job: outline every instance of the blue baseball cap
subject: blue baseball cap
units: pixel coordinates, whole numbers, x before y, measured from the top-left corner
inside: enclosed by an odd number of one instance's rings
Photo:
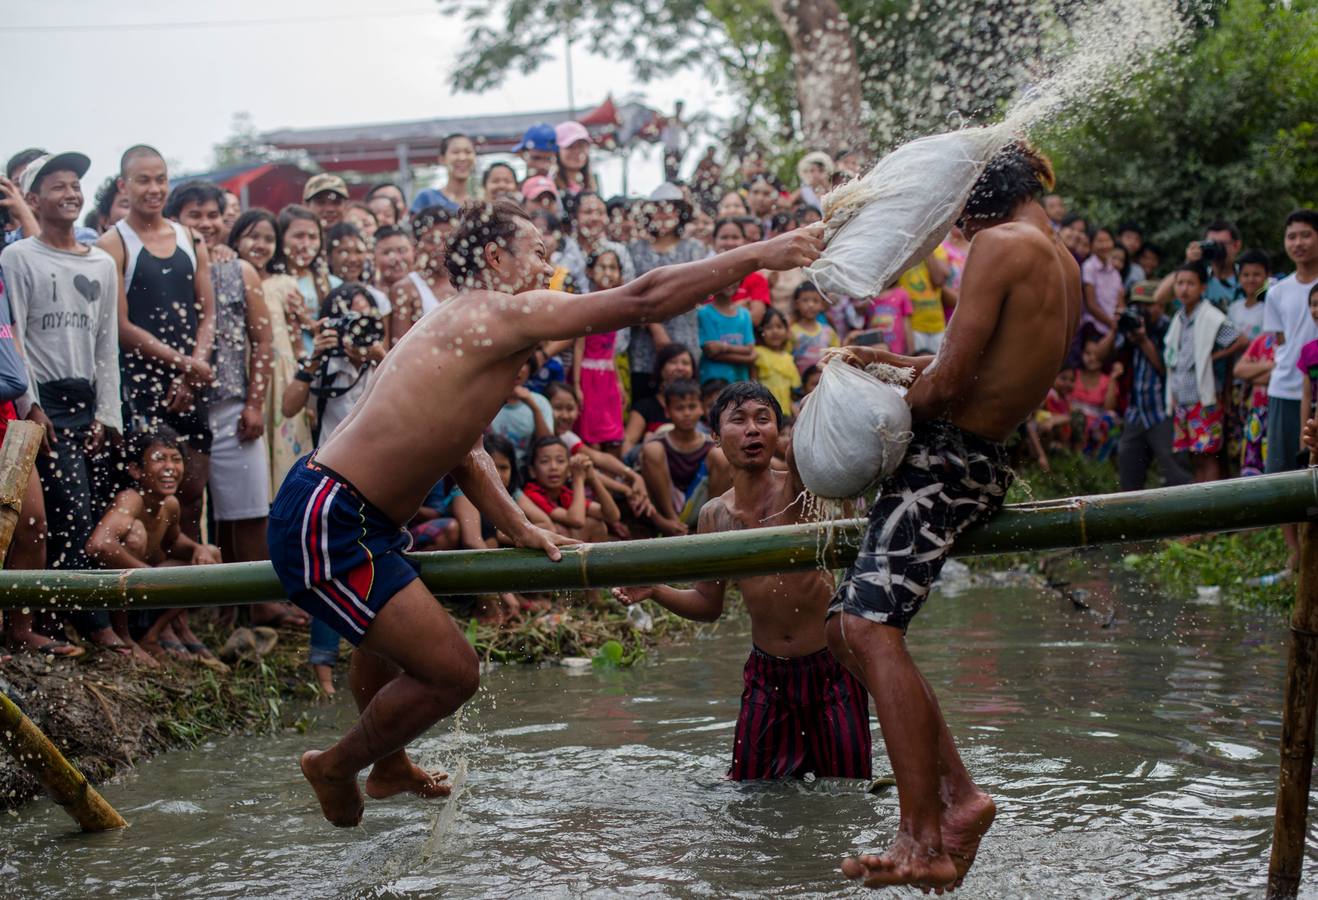
[[[540,123],[530,127],[525,133],[520,143],[513,148],[513,152],[521,152],[527,150],[531,150],[551,152],[557,152],[556,132],[554,127],[546,123]]]

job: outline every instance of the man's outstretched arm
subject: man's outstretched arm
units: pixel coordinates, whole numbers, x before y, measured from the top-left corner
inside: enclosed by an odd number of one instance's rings
[[[703,299],[759,270],[783,271],[806,266],[818,258],[823,248],[823,225],[815,225],[689,263],[660,267],[618,288],[586,295],[539,291],[517,296],[531,314],[511,318],[525,344],[544,340],[567,339],[591,333],[665,321],[696,307]]]

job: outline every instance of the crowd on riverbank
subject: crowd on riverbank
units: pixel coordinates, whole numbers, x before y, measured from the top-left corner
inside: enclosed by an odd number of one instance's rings
[[[396,184],[375,183],[359,202],[337,174],[310,177],[301,202],[279,210],[249,209],[217,184],[173,183],[159,151],[132,146],[82,219],[85,155],[28,150],[11,157],[0,185],[0,207],[8,219],[0,279],[0,418],[40,422],[47,434],[7,563],[10,568],[120,568],[265,559],[269,500],[293,462],[320,444],[368,389],[377,364],[424,315],[441,316],[451,293],[443,249],[456,212],[467,202],[506,197],[525,206],[544,236],[555,270],[549,287],[577,292],[604,291],[659,266],[699,259],[820,220],[827,190],[859,171],[856,151],[812,152],[801,159],[794,184],[781,184],[755,152],[726,168],[707,152],[684,182],[675,177],[640,198],[602,196],[591,172],[591,138],[581,124],[567,122],[528,129],[513,162],[480,166],[471,139],[459,133],[443,142],[444,184],[407,197]],[[721,389],[740,380],[763,381],[790,417],[817,383],[823,351],[846,342],[882,346],[900,355],[936,353],[955,308],[969,244],[955,227],[932,253],[876,297],[825,299],[802,272],[754,273],[697,310],[671,321],[537,347],[484,439],[507,488],[532,521],[584,540],[620,540],[691,532],[703,501],[727,489],[729,474],[704,415]],[[1056,452],[1077,452],[1118,467],[1123,490],[1143,486],[1153,460],[1166,484],[1296,466],[1302,406],[1312,403],[1318,336],[1309,298],[1318,279],[1318,213],[1301,209],[1279,224],[1295,273],[1284,277],[1227,222],[1211,223],[1180,260],[1143,241],[1141,226],[1093,227],[1053,193],[1045,208],[1082,270],[1085,313],[1070,358],[1046,404],[1020,431],[1017,454],[1047,469]],[[127,615],[81,610],[9,614],[5,634],[10,649],[70,658],[94,647],[152,667],[169,658],[219,666],[182,609]],[[452,483],[444,481],[408,524],[415,549],[487,548],[505,542]],[[287,604],[263,604],[241,614],[250,623],[310,629],[310,661],[330,691],[339,645],[334,631]],[[477,600],[468,611],[487,627],[562,615],[554,597],[505,595]]]

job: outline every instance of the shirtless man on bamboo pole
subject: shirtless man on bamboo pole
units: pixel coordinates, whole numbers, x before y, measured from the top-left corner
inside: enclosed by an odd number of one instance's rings
[[[851,346],[835,352],[855,366],[881,362],[914,367],[919,373],[906,398],[912,409],[914,436],[902,465],[880,486],[861,553],[840,585],[829,610],[828,639],[834,654],[865,684],[873,698],[899,791],[900,823],[895,840],[886,851],[844,861],[843,873],[871,887],[905,883],[939,891],[959,885],[996,813],[992,799],[975,785],[964,767],[934,695],[906,649],[905,631],[927,596],[957,536],[1001,507],[1012,476],[1003,442],[1040,405],[1062,364],[1081,312],[1079,268],[1055,235],[1038,197],[1054,183],[1050,163],[1025,143],[1012,143],[991,160],[972,190],[959,225],[972,242],[963,275],[959,302],[937,357],[901,357],[879,349]]]
[[[407,791],[431,798],[449,793],[440,776],[415,767],[404,751],[406,744],[462,705],[478,689],[478,659],[458,627],[418,579],[417,566],[403,554],[410,541],[404,527],[442,476],[451,472],[467,499],[520,546],[543,549],[553,560],[561,556],[556,544],[573,542],[532,525],[506,492],[480,438],[504,403],[529,352],[542,341],[567,339],[672,318],[758,269],[787,270],[813,262],[822,250],[821,229],[805,229],[695,263],[659,268],[621,287],[584,296],[541,290],[553,273],[540,232],[521,208],[505,200],[465,207],[448,242],[448,269],[458,293],[446,302],[443,314],[421,319],[384,359],[360,403],[315,453],[294,465],[274,501],[268,530],[271,560],[293,602],[332,625],[358,649],[351,657],[350,680],[360,720],[331,749],[304,753],[299,763],[331,824],[356,826],[364,810],[356,776],[369,766],[366,793],[376,799]]]

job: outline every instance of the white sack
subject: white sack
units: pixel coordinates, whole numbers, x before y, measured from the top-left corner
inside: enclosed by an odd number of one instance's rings
[[[902,394],[892,385],[835,358],[825,364],[818,386],[808,395],[793,428],[793,452],[804,486],[815,496],[828,499],[851,499],[898,467],[911,440],[911,414]],[[905,381],[913,374],[910,369],[891,371],[905,373]]]
[[[843,184],[823,197],[826,247],[821,257],[806,270],[810,278],[829,299],[838,295],[860,298],[878,295],[905,270],[925,259],[945,237],[961,211],[984,166],[1011,137],[1009,130],[1000,126],[968,129],[922,138],[899,147],[879,161],[863,178]]]

